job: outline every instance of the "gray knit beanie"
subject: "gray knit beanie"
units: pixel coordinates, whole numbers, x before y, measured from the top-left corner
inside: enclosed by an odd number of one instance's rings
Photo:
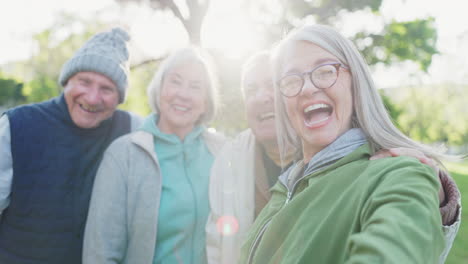
[[[73,57],[64,64],[59,79],[60,84],[64,86],[70,77],[79,72],[88,71],[100,73],[108,77],[115,83],[118,88],[119,94],[119,103],[124,102],[126,95],[126,90],[128,86],[129,61],[129,55],[126,43],[130,40],[129,34],[120,28],[114,28],[109,32],[104,32],[95,35],[89,40],[77,51]]]

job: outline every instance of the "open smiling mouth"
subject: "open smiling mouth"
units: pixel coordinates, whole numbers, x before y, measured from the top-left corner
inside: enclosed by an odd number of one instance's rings
[[[303,112],[304,114],[304,124],[308,127],[313,127],[321,124],[326,121],[330,118],[333,111],[333,107],[327,104],[321,103],[319,104],[313,104],[305,108]]]
[[[190,110],[190,108],[178,105],[173,105],[173,109],[175,109],[177,111],[182,112],[186,112]]]
[[[95,107],[87,105],[81,104],[79,104],[80,108],[85,111],[91,113],[96,113],[100,111],[101,110],[100,107]]]
[[[262,122],[267,120],[274,119],[275,117],[275,116],[274,112],[268,112],[260,114],[257,116],[257,120]]]

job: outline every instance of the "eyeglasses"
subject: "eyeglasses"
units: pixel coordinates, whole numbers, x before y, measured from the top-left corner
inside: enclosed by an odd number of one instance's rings
[[[300,93],[303,88],[305,82],[304,75],[308,75],[312,83],[316,88],[321,89],[325,89],[330,87],[334,85],[338,79],[339,73],[340,68],[348,69],[346,66],[340,63],[332,63],[320,65],[311,70],[307,72],[290,74],[285,76],[279,80],[278,85],[280,91],[284,96],[289,97],[295,97]]]

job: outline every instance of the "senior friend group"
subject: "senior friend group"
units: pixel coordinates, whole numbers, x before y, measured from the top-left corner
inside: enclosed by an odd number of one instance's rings
[[[125,99],[129,84],[129,34],[121,28],[95,34],[62,67],[59,80],[64,89],[59,96],[43,102],[15,107],[6,111],[0,119],[0,263],[17,264],[75,264],[124,263],[129,264],[310,263],[444,263],[459,228],[461,208],[460,194],[455,183],[445,170],[442,161],[453,157],[407,137],[394,126],[382,102],[367,64],[353,43],[334,29],[324,25],[309,25],[294,29],[275,48],[255,53],[243,64],[241,86],[249,128],[232,139],[207,129],[216,116],[219,99],[214,67],[206,51],[193,47],[176,50],[160,64],[147,90],[147,97],[153,113],[143,118],[117,108]]]

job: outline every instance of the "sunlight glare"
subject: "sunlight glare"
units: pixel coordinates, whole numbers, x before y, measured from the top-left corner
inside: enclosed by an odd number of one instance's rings
[[[212,2],[212,6],[208,12],[202,31],[202,46],[222,51],[228,58],[237,59],[259,48],[258,47],[259,39],[256,34],[254,26],[248,23],[247,14],[242,10],[240,1],[219,0]]]
[[[127,7],[126,14],[126,22],[130,25],[131,29],[132,42],[133,42],[141,54],[137,54],[135,50],[131,56],[131,60],[140,61],[147,57],[153,58],[157,58],[165,56],[174,49],[185,47],[189,42],[188,37],[185,33],[182,24],[169,12],[155,12],[146,6],[134,6],[132,10]]]

